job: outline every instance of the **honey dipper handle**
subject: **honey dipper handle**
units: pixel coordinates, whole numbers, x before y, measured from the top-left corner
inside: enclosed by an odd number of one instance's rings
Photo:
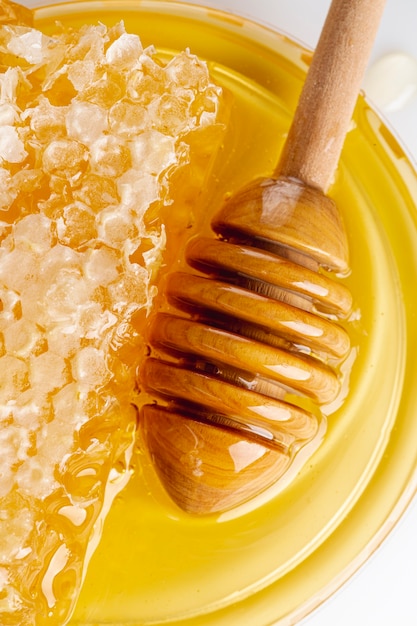
[[[337,166],[345,137],[348,132],[360,87],[386,0],[333,0],[314,55],[277,171],[279,175],[297,178],[309,185],[327,192]]]

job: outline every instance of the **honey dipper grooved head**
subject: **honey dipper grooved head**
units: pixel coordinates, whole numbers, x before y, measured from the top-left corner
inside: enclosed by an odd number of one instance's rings
[[[339,211],[333,200],[316,188],[310,187],[293,178],[280,177],[255,180],[230,198],[212,222],[214,231],[227,237],[232,236],[234,232],[240,232],[251,238],[273,242],[284,247],[296,250],[318,264],[338,272],[347,273],[349,266],[347,239]]]
[[[291,465],[297,467],[303,449],[313,450],[319,444],[322,432],[317,406],[334,400],[340,389],[338,374],[327,362],[344,359],[350,348],[349,336],[342,327],[315,310],[314,292],[323,292],[323,309],[329,299],[331,310],[347,316],[352,302],[345,288],[331,290],[317,270],[323,264],[339,271],[347,270],[347,249],[345,232],[334,203],[318,190],[306,187],[296,180],[279,178],[256,181],[232,198],[214,219],[213,228],[228,240],[212,238],[216,248],[212,256],[206,250],[211,247],[206,238],[198,238],[187,250],[187,263],[211,275],[205,278],[191,272],[173,272],[166,281],[165,296],[181,313],[158,313],[149,327],[150,346],[160,355],[146,360],[139,375],[146,392],[161,399],[162,404],[143,406],[142,423],[144,438],[156,471],[170,496],[182,509],[197,514],[220,512],[243,504],[278,481]],[[312,399],[316,407],[312,412],[302,409],[296,396]],[[274,267],[270,277],[261,273],[263,267]],[[278,276],[283,267],[287,273],[283,280]],[[289,271],[296,280],[287,280]],[[244,275],[238,269],[246,264]],[[182,315],[192,313],[191,319]]]
[[[143,433],[145,442],[158,474],[171,498],[185,511],[195,514],[211,514],[230,509],[248,500],[275,482],[289,466],[290,458],[284,451],[273,450],[257,442],[246,439],[239,433],[222,429],[222,437],[218,438],[218,431],[212,425],[196,421],[154,405],[145,408],[143,419]],[[153,427],[156,421],[159,428]]]
[[[199,245],[188,248],[189,273],[174,272],[167,282],[167,301],[187,320],[183,325],[168,306],[168,324],[149,337],[155,354],[144,363],[144,387],[163,402],[143,409],[146,439],[158,472],[169,493],[182,508],[200,513],[218,511],[244,502],[277,481],[303,447],[310,453],[318,439],[314,410],[306,421],[314,428],[296,431],[291,410],[286,414],[284,403],[300,410],[300,396],[310,398],[319,376],[323,363],[333,371],[327,380],[335,383],[326,388],[337,389],[338,367],[349,351],[350,341],[338,320],[348,315],[351,299],[343,289],[332,289],[313,277],[323,268],[342,273],[348,273],[348,245],[342,221],[334,202],[325,196],[335,171],[352,115],[385,0],[333,0],[310,68],[277,170],[279,177],[257,180],[233,196],[211,223],[219,237],[215,245],[236,246],[210,258]],[[251,444],[255,435],[260,437],[259,459],[235,462],[245,466],[244,484],[235,478],[233,464],[236,447]],[[260,250],[269,267],[275,255],[277,267],[285,267],[286,277],[276,277],[280,270],[267,273],[256,255]],[[308,359],[308,369],[282,354],[286,353]],[[283,448],[268,448],[268,435]],[[242,336],[245,349],[234,350]],[[316,395],[318,403],[328,401]],[[254,417],[254,407],[262,412]],[[176,324],[176,331],[167,327]]]

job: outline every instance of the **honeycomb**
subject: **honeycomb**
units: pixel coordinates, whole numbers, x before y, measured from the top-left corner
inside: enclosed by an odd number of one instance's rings
[[[52,37],[29,25],[28,16],[2,1],[0,27],[0,526],[0,622],[2,626],[65,625],[74,607],[90,557],[100,537],[103,521],[113,500],[129,480],[137,423],[135,373],[144,351],[141,329],[157,292],[155,280],[166,243],[165,225],[159,217],[162,207],[175,206],[172,182],[181,170],[181,184],[198,186],[200,172],[193,170],[191,152],[201,166],[206,149],[195,140],[200,128],[205,138],[218,127],[223,91],[212,82],[207,66],[187,50],[162,63],[153,47],[143,48],[139,36],[127,33],[122,22],[110,27],[98,24],[70,30],[59,26]]]

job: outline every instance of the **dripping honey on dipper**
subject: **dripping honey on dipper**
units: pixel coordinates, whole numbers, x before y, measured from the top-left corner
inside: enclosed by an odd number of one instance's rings
[[[141,367],[140,380],[146,390],[161,400],[143,407],[144,434],[155,467],[171,497],[185,510],[201,514],[221,511],[241,504],[279,480],[307,444],[319,443],[320,421],[319,412],[306,410],[302,398],[310,399],[317,408],[336,399],[339,391],[338,367],[350,350],[349,336],[337,322],[350,314],[352,299],[347,289],[330,277],[327,272],[348,273],[348,246],[342,220],[334,203],[326,194],[331,185],[384,4],[383,0],[348,2],[333,0],[313,59],[275,176],[255,181],[231,197],[212,222],[213,237],[193,239],[186,250],[188,270],[169,274],[163,289],[171,310],[156,315],[149,329],[149,342],[155,353]]]

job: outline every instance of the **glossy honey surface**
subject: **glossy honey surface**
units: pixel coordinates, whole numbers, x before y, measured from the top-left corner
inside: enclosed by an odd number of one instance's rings
[[[355,113],[355,127],[347,138],[337,178],[330,192],[342,212],[347,227],[351,256],[351,275],[344,281],[355,297],[354,315],[348,325],[354,347],[352,372],[346,383],[346,398],[340,407],[328,407],[327,431],[323,444],[286,488],[266,493],[264,498],[225,515],[196,519],[177,510],[162,490],[146,457],[138,444],[133,478],[110,512],[103,530],[102,540],[91,562],[72,624],[79,626],[103,624],[134,625],[173,623],[196,625],[265,625],[292,615],[293,620],[303,615],[345,578],[382,539],[413,493],[417,450],[417,372],[412,353],[417,338],[413,303],[417,273],[417,179],[401,147],[362,98]],[[100,21],[110,25],[123,18],[127,30],[139,34],[144,45],[155,44],[163,57],[186,47],[208,61],[214,78],[231,92],[229,129],[201,197],[201,204],[194,208],[194,230],[204,229],[223,197],[257,176],[268,175],[277,163],[311,53],[266,28],[227,14],[173,2],[115,0],[102,2],[74,2],[36,10],[36,26],[51,32],[56,19],[73,26]],[[172,223],[171,262],[175,262],[175,250],[180,250],[186,235]]]

